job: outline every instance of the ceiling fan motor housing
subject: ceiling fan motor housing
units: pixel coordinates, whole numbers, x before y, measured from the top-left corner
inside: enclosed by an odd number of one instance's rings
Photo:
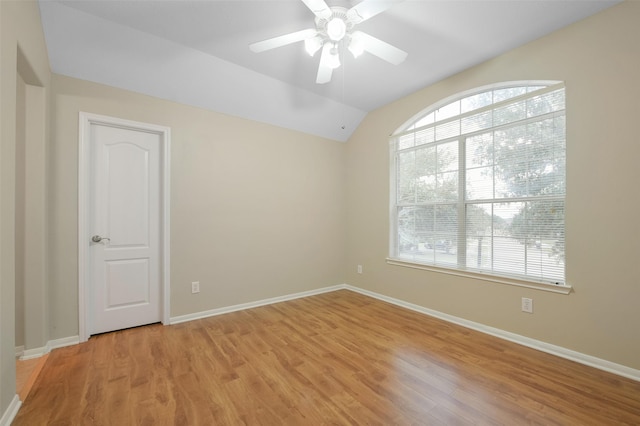
[[[348,9],[341,7],[331,7],[332,14],[327,18],[322,18],[316,17],[316,27],[319,34],[323,37],[324,41],[330,41],[336,43],[341,41],[352,31],[354,24],[348,17]]]

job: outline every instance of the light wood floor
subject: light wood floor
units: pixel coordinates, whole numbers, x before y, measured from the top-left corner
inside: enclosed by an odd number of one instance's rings
[[[323,424],[438,425],[496,424],[593,425],[640,424],[640,383],[568,361],[344,290],[171,326],[154,325],[96,336],[83,344],[54,350],[17,416],[13,425],[319,425]]]
[[[40,357],[26,360],[16,360],[16,389],[21,401],[24,401],[29,393],[35,381],[43,367],[48,357],[48,353]]]

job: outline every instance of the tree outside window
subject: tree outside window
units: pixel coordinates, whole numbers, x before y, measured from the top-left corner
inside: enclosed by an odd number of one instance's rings
[[[480,91],[428,111],[407,128],[392,138],[392,190],[394,197],[391,215],[392,236],[391,257],[431,265],[484,272],[553,283],[564,282],[564,257],[565,137],[565,116],[564,85],[556,84],[509,85]]]

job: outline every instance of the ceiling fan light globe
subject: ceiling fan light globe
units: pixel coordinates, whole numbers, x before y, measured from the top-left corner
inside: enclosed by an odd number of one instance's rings
[[[307,53],[311,56],[314,56],[317,51],[321,48],[323,44],[321,38],[317,36],[313,37],[305,40],[305,49]]]
[[[344,20],[340,18],[333,18],[327,23],[326,27],[326,31],[328,36],[331,40],[336,42],[342,40],[346,34],[346,28],[347,30],[346,24]]]
[[[327,64],[330,68],[335,69],[341,66],[338,50],[336,48],[332,48],[331,51],[330,55],[328,57]]]
[[[348,48],[354,57],[355,58],[359,57],[364,51],[364,43],[361,37],[360,36],[359,38],[357,33],[356,33],[352,35]]]

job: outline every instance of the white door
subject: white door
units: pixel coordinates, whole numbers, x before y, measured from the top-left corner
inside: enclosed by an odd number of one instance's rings
[[[90,146],[88,214],[89,272],[89,335],[157,322],[162,319],[161,293],[160,231],[161,227],[161,134],[91,122],[89,132]]]

